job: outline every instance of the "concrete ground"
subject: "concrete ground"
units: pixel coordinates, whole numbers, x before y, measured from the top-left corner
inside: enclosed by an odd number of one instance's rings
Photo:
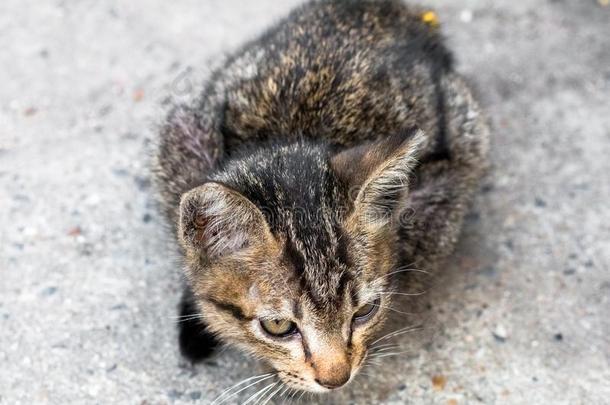
[[[209,404],[224,388],[263,369],[237,352],[225,351],[201,366],[192,367],[179,358],[176,343],[175,309],[179,294],[179,273],[174,249],[153,203],[147,164],[155,128],[171,100],[190,97],[219,55],[234,48],[288,11],[296,1],[131,0],[127,1],[3,0],[0,4],[0,356],[0,404]],[[495,0],[429,1],[438,10],[443,28],[459,62],[459,69],[475,83],[493,124],[493,170],[483,184],[457,251],[438,275],[431,291],[412,304],[418,316],[403,315],[398,325],[423,322],[424,329],[396,340],[410,351],[369,370],[344,391],[329,397],[304,397],[302,403],[369,404],[610,404],[610,8],[601,0]]]

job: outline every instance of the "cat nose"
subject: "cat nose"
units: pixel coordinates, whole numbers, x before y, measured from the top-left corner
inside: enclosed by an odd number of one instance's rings
[[[338,334],[333,336],[324,336],[308,340],[312,343],[309,347],[311,355],[311,365],[315,382],[322,387],[329,389],[335,389],[344,385],[350,380],[351,372],[351,362],[343,336]]]
[[[340,387],[344,385],[349,381],[351,374],[350,365],[346,363],[344,364],[338,364],[328,368],[322,368],[318,370],[317,374],[317,378],[315,378],[316,383],[328,389],[335,389]]]
[[[335,389],[340,387],[344,385],[349,381],[350,377],[350,371],[344,373],[339,376],[334,377],[330,379],[321,380],[317,378],[315,380],[318,384],[325,388],[330,389]]]

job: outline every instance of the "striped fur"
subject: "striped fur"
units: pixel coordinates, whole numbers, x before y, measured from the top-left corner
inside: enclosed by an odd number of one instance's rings
[[[444,46],[437,28],[422,22],[420,9],[406,6],[398,0],[328,0],[308,3],[230,57],[209,79],[199,98],[190,105],[174,107],[161,131],[154,172],[163,205],[183,251],[188,282],[182,309],[201,311],[201,317],[182,323],[181,338],[183,353],[196,361],[210,352],[201,348],[229,342],[270,363],[284,382],[297,389],[321,392],[344,383],[360,369],[369,344],[385,319],[392,279],[385,276],[406,262],[431,268],[449,254],[455,244],[468,203],[486,166],[488,130],[480,109],[462,79],[453,71],[451,55]],[[270,338],[261,328],[260,319],[289,319],[297,324],[299,333],[287,339]],[[353,315],[361,306],[379,299],[379,308],[367,322],[353,323]]]

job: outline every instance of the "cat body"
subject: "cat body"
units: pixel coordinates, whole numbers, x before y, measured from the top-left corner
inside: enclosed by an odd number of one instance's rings
[[[256,40],[245,45],[212,74],[196,102],[174,108],[161,130],[154,174],[164,210],[173,225],[185,259],[186,289],[181,310],[183,315],[202,314],[181,324],[180,340],[183,353],[195,361],[209,355],[218,341],[232,344],[268,362],[283,382],[296,389],[323,392],[345,385],[360,369],[370,344],[383,323],[391,295],[393,271],[406,263],[431,269],[453,250],[466,209],[486,166],[488,130],[478,106],[464,82],[453,70],[451,57],[436,26],[421,19],[423,11],[396,1],[334,1],[307,2]]]

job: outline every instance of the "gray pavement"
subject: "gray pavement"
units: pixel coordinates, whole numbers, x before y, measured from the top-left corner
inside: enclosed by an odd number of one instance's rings
[[[147,167],[157,125],[170,102],[194,96],[202,79],[223,54],[253,36],[292,7],[296,1],[131,0],[127,1],[1,0],[0,17],[0,404],[207,404],[229,385],[263,370],[261,365],[230,349],[194,368],[179,358],[176,344],[175,309],[179,296],[180,277],[175,251],[154,206]],[[610,43],[610,7],[594,0],[429,1],[438,10],[443,28],[457,56],[460,71],[475,83],[492,123],[492,171],[483,184],[457,251],[438,275],[430,292],[401,309],[418,315],[400,315],[395,325],[423,322],[424,329],[396,340],[409,351],[369,370],[344,391],[329,397],[304,397],[302,403],[371,404],[610,404]]]

